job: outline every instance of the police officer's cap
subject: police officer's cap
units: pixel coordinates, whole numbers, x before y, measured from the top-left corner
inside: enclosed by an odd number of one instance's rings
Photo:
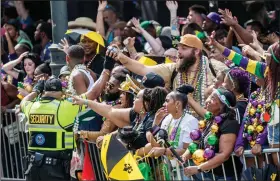
[[[51,78],[47,80],[45,84],[44,90],[47,91],[62,91],[62,85],[60,80],[56,78]]]

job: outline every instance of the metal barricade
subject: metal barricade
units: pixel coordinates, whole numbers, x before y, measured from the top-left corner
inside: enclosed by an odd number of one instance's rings
[[[264,156],[264,161],[263,166],[267,164],[272,164],[269,159],[269,155],[273,154],[277,154],[278,164],[280,163],[279,156],[280,152],[279,148],[269,148],[263,150],[261,155],[257,156],[253,155],[251,151],[252,150],[245,150],[243,155],[240,157],[236,157],[234,153],[232,153],[229,159],[231,159],[233,168],[234,176],[229,177],[226,173],[225,167],[224,164],[221,165],[223,173],[223,175],[222,176],[218,176],[214,174],[214,170],[212,169],[208,171],[203,172],[199,174],[196,174],[195,176],[188,179],[183,179],[185,175],[181,175],[182,180],[230,180],[234,180],[238,181],[239,180],[243,180],[242,177],[242,173],[248,168],[246,164],[246,160],[249,158],[253,158],[254,160],[254,164],[253,166],[257,168],[261,168],[260,167],[258,163],[258,157],[260,156]],[[237,167],[236,160],[239,159],[243,161],[243,168],[240,172],[237,171],[241,169]],[[190,166],[194,166],[193,162],[189,159],[188,164]],[[182,174],[184,173],[182,172],[177,172]]]
[[[1,112],[1,133],[0,131],[1,139],[1,153],[0,170],[1,180],[9,179],[16,180],[24,180],[24,164],[22,158],[27,155],[28,136],[25,132],[25,122],[20,122],[15,114],[15,109],[7,109],[6,112]]]
[[[1,114],[1,153],[0,170],[1,180],[24,180],[24,165],[22,158],[27,155],[28,136],[25,132],[25,121],[19,121],[17,116],[15,114],[15,110],[7,110],[6,112]],[[184,174],[182,165],[176,161],[170,161],[165,155],[158,158],[148,158],[141,161],[147,162],[150,166],[153,180],[195,180],[195,178],[201,180],[216,180],[219,179],[215,176],[214,169],[198,174],[194,177],[187,178]],[[96,180],[107,180],[106,176],[105,176],[103,167],[101,163],[101,152],[93,142],[82,140],[79,143],[82,155],[88,152],[92,166],[92,170],[95,175]],[[250,158],[254,160],[254,165],[259,169],[258,158],[259,156],[252,155],[251,150],[245,150],[243,156],[237,158],[233,152],[229,159],[232,159],[232,165],[234,176],[230,178],[227,176],[224,164],[221,165],[223,176],[219,178],[223,180],[241,180],[240,176],[242,172],[235,161],[243,160],[243,171],[248,168],[246,161]],[[280,163],[279,158],[280,153],[279,148],[270,148],[262,150],[262,154],[264,158],[264,163],[269,164],[269,158],[271,154],[276,154],[277,156],[278,163]],[[187,163],[191,166],[194,165],[190,159]],[[84,144],[84,141],[85,141],[89,144],[86,148]]]
[[[257,156],[252,155],[251,150],[245,150],[243,156],[237,158],[233,152],[230,157],[232,161],[232,166],[234,175],[230,177],[226,174],[226,172],[224,164],[221,165],[222,171],[223,174],[219,176],[215,175],[213,170],[206,171],[189,178],[184,175],[184,170],[181,163],[180,163],[175,160],[170,160],[166,156],[162,156],[158,158],[153,158],[147,157],[140,159],[141,161],[137,163],[145,162],[149,164],[151,169],[152,175],[152,179],[157,181],[164,180],[207,180],[242,180],[241,176],[244,170],[248,168],[246,164],[246,158],[253,158],[255,161],[255,167],[259,168],[257,160]],[[104,174],[104,170],[100,158],[100,150],[96,147],[95,143],[87,141],[88,145],[89,145],[88,150],[85,150],[84,147],[83,142],[81,142],[82,146],[81,147],[83,151],[82,152],[88,151],[90,155],[92,165],[92,169],[95,174],[96,180],[108,180]],[[279,148],[270,148],[262,150],[262,154],[265,159],[265,163],[268,164],[269,162],[269,157],[272,153],[277,154],[278,162],[279,164],[279,155],[280,153]],[[243,166],[243,170],[239,170],[241,169],[236,162],[240,160],[244,160]],[[190,160],[188,160],[188,166],[194,166],[194,163]],[[242,163],[240,166],[242,167]]]

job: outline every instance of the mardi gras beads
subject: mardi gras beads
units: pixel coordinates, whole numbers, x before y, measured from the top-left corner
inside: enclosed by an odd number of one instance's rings
[[[192,158],[194,162],[196,165],[200,165],[201,163],[205,162],[204,154],[204,150],[200,149],[196,150],[192,155]]]
[[[269,113],[270,109],[270,104],[265,104],[264,96],[263,96],[261,91],[259,88],[258,90],[252,93],[250,97],[248,105],[243,121],[245,122],[244,127],[243,134],[243,138],[246,138],[249,142],[250,146],[252,147],[257,143],[256,140],[257,139],[259,134],[263,133],[264,128],[269,121],[271,117]]]
[[[190,135],[191,139],[197,141],[195,140],[199,140],[201,136],[201,132],[199,130],[195,129],[191,131]]]
[[[200,120],[199,123],[199,130],[197,129],[191,131],[190,136],[191,138],[194,142],[189,145],[188,149],[192,155],[193,160],[196,165],[199,165],[207,160],[212,159],[215,155],[215,146],[218,142],[218,138],[216,134],[217,134],[219,130],[219,126],[218,126],[223,120],[222,116],[217,116],[213,118],[213,116],[211,112],[207,112],[204,117],[204,120]],[[206,146],[205,150],[198,146],[200,145],[205,145],[201,143],[203,143],[205,137],[201,135],[207,135],[208,135]],[[211,132],[209,136],[206,130],[209,130],[209,126],[207,129],[206,126],[208,121],[212,122],[210,129]],[[201,148],[199,150],[198,147]]]
[[[208,160],[214,157],[215,155],[215,153],[213,149],[208,148],[207,147],[204,151],[203,157],[207,160]]]
[[[191,154],[192,154],[198,149],[198,145],[195,143],[190,143],[188,148]]]

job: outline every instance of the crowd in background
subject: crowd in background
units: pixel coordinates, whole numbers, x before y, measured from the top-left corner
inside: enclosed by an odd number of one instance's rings
[[[264,7],[259,10],[260,15],[249,20],[243,25],[238,23],[238,14],[232,14],[230,9],[220,9],[216,12],[209,12],[206,7],[194,4],[186,10],[185,19],[177,16],[178,3],[174,1],[166,1],[166,7],[170,13],[170,26],[163,27],[154,20],[141,20],[134,18],[127,22],[123,21],[114,7],[105,1],[100,1],[98,7],[96,21],[86,17],[79,17],[74,21],[68,22],[68,29],[77,30],[83,29],[95,32],[104,39],[100,42],[83,35],[78,41],[66,35],[60,44],[60,49],[66,53],[65,65],[61,70],[58,77],[61,81],[66,99],[70,93],[75,104],[86,105],[92,110],[87,115],[74,121],[73,130],[83,138],[100,144],[105,134],[121,134],[120,129],[130,125],[138,134],[137,138],[129,141],[128,147],[140,156],[151,153],[154,158],[163,155],[172,156],[172,152],[168,149],[161,147],[153,137],[153,130],[158,127],[167,131],[168,140],[183,160],[192,159],[197,166],[184,168],[185,180],[202,171],[213,169],[218,179],[223,175],[221,164],[225,162],[226,175],[230,178],[234,176],[230,155],[235,152],[235,163],[239,172],[242,172],[242,160],[238,158],[246,150],[251,149],[253,154],[258,155],[259,165],[263,163],[264,158],[260,154],[262,149],[270,147],[279,148],[279,128],[280,39],[279,10],[267,13]],[[15,1],[6,10],[1,23],[1,111],[14,108],[22,99],[30,94],[40,79],[46,80],[54,76],[50,66],[51,58],[49,47],[52,43],[52,20],[34,22],[25,7],[23,1]],[[198,144],[203,149],[217,154],[194,158]],[[272,154],[271,163],[280,168],[276,155]],[[246,158],[247,167],[254,164],[254,159]],[[71,170],[77,169],[82,165],[72,162]],[[87,100],[83,95],[90,91],[92,100]],[[76,178],[75,172],[70,172],[72,179]],[[195,142],[200,139],[200,143]]]

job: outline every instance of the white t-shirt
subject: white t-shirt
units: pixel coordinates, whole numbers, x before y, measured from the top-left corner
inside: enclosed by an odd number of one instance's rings
[[[198,129],[198,120],[194,117],[191,115],[186,113],[181,122],[179,126],[180,129],[178,129],[179,133],[176,134],[179,134],[178,148],[183,148],[183,143],[191,143],[192,141],[192,139],[190,137],[190,132],[194,129]],[[165,117],[163,121],[162,120],[161,128],[166,130],[169,134],[168,136],[170,136],[173,128],[178,124],[181,118],[181,117],[178,119],[173,119],[172,115],[170,113],[169,115]]]

